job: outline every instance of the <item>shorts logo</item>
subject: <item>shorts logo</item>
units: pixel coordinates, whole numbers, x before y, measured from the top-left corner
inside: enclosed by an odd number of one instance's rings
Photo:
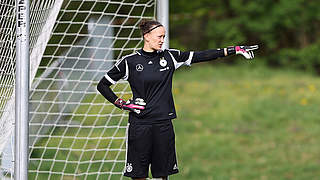
[[[132,164],[133,163],[127,163],[126,170],[128,172],[132,172],[133,169]]]
[[[167,64],[167,62],[164,58],[163,56],[160,60],[160,62],[159,62],[162,67],[165,67]]]
[[[142,64],[137,64],[136,66],[136,70],[140,72],[143,71],[144,68]]]

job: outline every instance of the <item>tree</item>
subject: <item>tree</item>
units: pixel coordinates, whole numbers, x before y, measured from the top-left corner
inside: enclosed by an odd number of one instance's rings
[[[201,0],[193,1],[175,0],[170,2],[170,20],[171,46],[178,46],[178,48],[193,49],[198,50],[212,48],[223,47],[236,44],[259,44],[261,49],[258,53],[269,65],[278,66],[291,66],[297,68],[320,72],[318,68],[320,64],[318,52],[320,52],[320,42],[318,38],[320,33],[320,7],[317,0],[256,0],[252,1],[238,0]]]

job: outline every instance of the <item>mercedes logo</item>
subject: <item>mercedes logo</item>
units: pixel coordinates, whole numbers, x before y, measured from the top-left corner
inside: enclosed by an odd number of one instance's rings
[[[143,65],[141,64],[137,64],[136,66],[136,70],[140,72],[143,71]]]

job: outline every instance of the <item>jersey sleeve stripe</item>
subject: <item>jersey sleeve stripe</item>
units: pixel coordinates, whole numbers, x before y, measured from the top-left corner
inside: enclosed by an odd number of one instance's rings
[[[123,60],[125,59],[123,58],[119,60],[113,65],[118,69],[119,72],[120,70],[118,66],[122,61]]]
[[[173,61],[175,68],[176,69],[177,69],[185,63],[183,62],[179,62],[179,64],[169,50],[168,52],[170,55]]]
[[[167,49],[170,51],[177,51],[179,56],[180,56],[181,52],[180,54],[181,51],[176,49]]]
[[[123,78],[124,80],[128,80],[129,76],[129,70],[127,61],[125,61],[126,68],[125,72],[125,76]]]
[[[188,60],[184,63],[186,64],[184,65],[191,66],[191,63],[194,53],[192,50],[189,55],[189,56]]]
[[[108,74],[105,74],[104,76],[110,83],[115,84],[116,84],[116,81],[115,81],[108,76]]]
[[[138,53],[137,52],[124,56],[114,64],[116,68],[120,71],[120,68],[119,70],[118,66],[121,62],[127,58],[136,54]]]

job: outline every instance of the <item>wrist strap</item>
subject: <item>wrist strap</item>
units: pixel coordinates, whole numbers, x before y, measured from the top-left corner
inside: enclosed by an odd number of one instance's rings
[[[231,47],[227,47],[227,55],[231,55],[236,54],[235,46],[229,46]]]
[[[121,109],[122,109],[122,107],[125,102],[123,99],[117,98],[115,102],[114,103],[115,106]]]

